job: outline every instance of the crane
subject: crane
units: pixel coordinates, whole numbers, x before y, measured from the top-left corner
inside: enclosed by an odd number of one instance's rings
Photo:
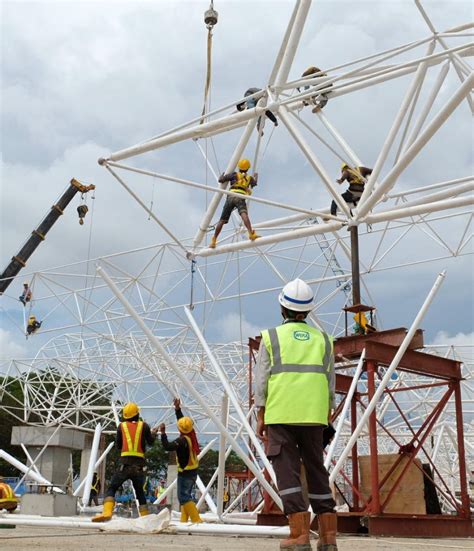
[[[82,195],[90,191],[95,189],[95,185],[83,185],[77,179],[72,178],[68,187],[56,203],[51,208],[51,209],[39,225],[33,232],[16,256],[12,257],[11,261],[0,276],[0,296],[4,293],[13,280],[25,265],[27,261],[44,239],[46,235],[78,192]],[[79,216],[79,222],[83,224],[83,219],[87,211],[87,205],[81,205],[77,208]]]

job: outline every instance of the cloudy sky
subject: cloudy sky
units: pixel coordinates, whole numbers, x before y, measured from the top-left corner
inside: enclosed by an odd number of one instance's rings
[[[0,244],[3,267],[73,177],[98,186],[94,206],[93,238],[89,249],[90,222],[79,228],[75,213],[76,201],[28,263],[29,272],[165,241],[165,236],[107,172],[96,163],[99,157],[139,142],[199,115],[202,108],[206,52],[206,32],[202,16],[209,3],[197,1],[109,2],[62,2],[2,2],[1,125],[2,148]],[[314,0],[290,76],[296,79],[309,64],[330,67],[429,35],[428,29],[412,1],[330,2]],[[249,86],[265,86],[294,2],[282,1],[215,1],[220,20],[214,32],[212,103],[213,108],[236,101]],[[448,277],[425,323],[429,342],[439,336],[470,341],[473,332],[471,259],[467,257],[382,274],[370,282],[387,327],[409,325],[441,268],[448,267]],[[366,165],[373,164],[411,80],[410,76],[370,90],[364,90],[328,104],[324,112],[346,138]],[[259,194],[284,202],[290,191],[292,203],[319,208],[329,206],[329,194],[320,186],[315,188],[314,175],[281,124],[261,164]],[[400,185],[414,187],[472,174],[472,145],[469,141],[470,114],[464,101],[449,123],[403,177]],[[184,187],[137,179],[133,186],[148,204],[153,194],[156,213],[181,238],[193,236],[206,205],[202,193],[199,199]],[[194,144],[187,143],[145,156],[136,165],[204,182],[206,170]],[[471,1],[423,2],[436,27],[441,31],[472,19]],[[0,348],[4,357],[20,355],[25,344],[4,319],[0,324]],[[277,321],[278,313],[268,316],[258,305],[248,306],[243,315],[248,333]],[[235,312],[221,312],[222,319],[214,327],[214,338],[223,340],[236,338]],[[220,169],[225,165],[239,135],[234,134],[214,140]],[[435,112],[454,92],[459,83],[452,68],[435,106]],[[321,154],[331,176],[338,177],[339,161]],[[256,219],[281,216],[281,212],[254,209]],[[435,80],[437,70],[428,71],[427,84]],[[16,294],[21,282],[10,286]],[[416,247],[416,240],[406,247]]]

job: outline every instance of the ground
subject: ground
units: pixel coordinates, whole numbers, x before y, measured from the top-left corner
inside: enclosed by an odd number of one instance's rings
[[[15,529],[0,529],[0,549],[11,551],[29,551],[40,549],[51,551],[71,550],[76,551],[104,550],[119,551],[224,551],[278,551],[279,547],[278,540],[270,538],[248,538],[205,536],[167,535],[108,534],[100,533],[95,530],[28,527],[22,526]],[[339,551],[416,551],[431,550],[435,551],[452,550],[474,550],[474,540],[462,539],[445,540],[351,537],[339,537],[338,544]],[[313,541],[313,550],[317,546]]]

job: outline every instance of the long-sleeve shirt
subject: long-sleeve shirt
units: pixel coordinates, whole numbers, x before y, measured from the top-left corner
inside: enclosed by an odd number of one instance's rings
[[[141,443],[143,451],[145,452],[147,445],[152,446],[156,438],[151,432],[149,425],[145,421],[143,427],[141,438]],[[144,466],[146,462],[144,458],[133,456],[125,456],[120,458],[120,461],[125,465],[142,465]],[[117,449],[120,451],[122,450],[122,430],[120,425],[117,430],[115,444]]]
[[[183,469],[186,467],[189,461],[189,447],[188,442],[185,436],[181,435],[176,439],[170,443],[166,434],[162,432],[161,436],[161,440],[163,447],[166,451],[176,451],[179,466]],[[194,476],[197,469],[190,470],[184,470],[177,475],[181,476]],[[180,408],[175,410],[177,421],[184,416]]]
[[[269,354],[262,340],[261,341],[257,357],[255,376],[255,387],[254,402],[257,407],[264,407],[266,403],[268,391],[268,384],[271,374],[271,362]],[[334,358],[332,358],[328,380],[329,386],[329,398],[330,408],[334,410],[335,404],[335,381]],[[291,323],[291,320],[288,320],[284,323]]]

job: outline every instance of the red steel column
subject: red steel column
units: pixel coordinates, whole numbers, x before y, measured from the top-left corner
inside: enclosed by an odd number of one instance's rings
[[[360,492],[359,483],[358,458],[357,440],[352,449],[352,481],[353,487],[358,491],[353,491],[353,507],[356,511],[360,509],[359,500],[359,494],[356,492]],[[356,429],[357,423],[357,393],[354,393],[351,403],[351,429],[353,433]]]
[[[369,418],[369,430],[370,452],[371,476],[371,493],[372,497],[370,505],[371,512],[377,514],[381,512],[380,502],[379,485],[378,460],[377,439],[377,432],[376,409],[375,407]],[[368,384],[368,398],[369,404],[375,393],[375,376],[377,364],[371,360],[367,360],[366,364],[367,368]]]
[[[451,383],[454,387],[456,422],[457,437],[458,443],[458,453],[459,465],[460,479],[461,501],[463,509],[463,515],[466,519],[470,517],[470,501],[467,488],[466,465],[464,439],[461,390],[460,381],[455,381]]]

